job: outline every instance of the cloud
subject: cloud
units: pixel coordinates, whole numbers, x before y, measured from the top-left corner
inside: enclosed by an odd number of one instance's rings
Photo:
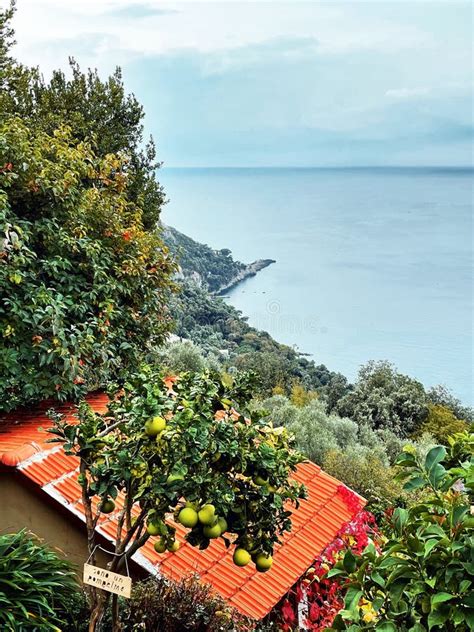
[[[390,89],[385,92],[385,96],[389,98],[398,99],[411,99],[415,98],[422,97],[429,95],[431,91],[429,87],[415,87],[413,88],[404,88]]]
[[[123,4],[123,6],[115,6],[105,9],[103,13],[104,16],[111,17],[115,19],[140,19],[163,15],[169,15],[177,12],[176,9],[172,9],[171,7],[165,8],[158,6],[154,6],[154,4],[132,4],[128,2]]]

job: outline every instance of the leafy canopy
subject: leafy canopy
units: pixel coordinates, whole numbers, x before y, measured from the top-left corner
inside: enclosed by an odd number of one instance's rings
[[[375,429],[388,429],[405,438],[417,430],[427,415],[427,398],[422,384],[416,380],[396,371],[393,365],[385,361],[379,362],[371,361],[360,369],[358,378],[353,389],[336,404],[336,412],[359,423],[368,423]]]
[[[89,144],[75,141],[68,127],[57,129],[53,135],[33,130],[16,118],[10,118],[0,126],[0,262],[0,285],[3,290],[0,302],[0,399],[4,408],[11,409],[28,402],[54,396],[63,399],[77,397],[85,390],[101,384],[125,368],[136,365],[148,345],[162,341],[169,327],[166,305],[173,264],[157,232],[145,229],[142,206],[128,198],[128,158],[125,154],[98,156]]]
[[[429,630],[467,632],[474,627],[473,573],[474,519],[470,512],[470,501],[474,488],[474,440],[471,434],[459,434],[449,439],[449,450],[442,446],[434,446],[422,461],[415,452],[407,448],[398,459],[405,490],[425,489],[426,499],[408,509],[395,508],[380,555],[371,543],[360,556],[350,552],[328,573],[328,577],[346,578],[348,582],[344,608],[335,619],[332,630],[369,630],[391,632],[424,632]]]

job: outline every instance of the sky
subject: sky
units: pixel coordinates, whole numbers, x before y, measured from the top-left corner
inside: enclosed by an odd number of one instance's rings
[[[470,2],[409,0],[360,2],[276,1],[161,2],[156,0],[17,0],[18,9],[14,21],[17,43],[14,54],[24,63],[40,66],[46,77],[57,67],[66,68],[71,55],[84,67],[96,67],[103,78],[120,64],[127,88],[146,106],[145,132],[152,133],[165,166],[273,166],[472,165],[473,115],[473,61],[472,6]]]

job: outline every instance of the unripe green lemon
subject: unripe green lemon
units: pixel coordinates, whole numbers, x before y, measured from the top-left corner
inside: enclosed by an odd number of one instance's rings
[[[192,508],[188,507],[182,509],[179,513],[178,517],[178,521],[184,526],[188,528],[193,528],[198,522],[198,513]]]
[[[220,527],[221,531],[221,535],[222,534],[226,532],[228,528],[228,524],[225,518],[223,517],[219,517],[217,523]]]
[[[169,551],[174,553],[175,552],[180,548],[180,544],[178,541],[174,540],[171,544],[169,544],[167,548],[168,550]]]
[[[214,526],[207,525],[203,527],[203,532],[206,537],[210,539],[214,539],[220,537],[221,533],[221,528],[217,522]]]
[[[146,434],[151,437],[156,437],[160,432],[166,428],[166,420],[158,415],[147,421],[144,428]]]
[[[159,534],[160,533],[160,529],[158,524],[150,522],[147,526],[147,531],[151,536],[155,536]]]
[[[162,553],[166,551],[166,543],[162,540],[164,539],[161,539],[154,543],[154,548],[157,553]]]
[[[262,476],[258,475],[253,479],[253,480],[256,485],[260,486],[264,486],[268,484],[268,480],[264,479]]]
[[[204,525],[212,525],[215,521],[215,508],[212,504],[204,505],[198,513],[198,518],[200,523]]]
[[[255,561],[256,567],[259,572],[264,572],[268,571],[271,567],[273,562],[272,556],[264,554],[265,553],[261,553],[256,556]]]
[[[104,499],[100,505],[100,511],[103,513],[107,514],[112,512],[115,508],[115,502],[111,499],[106,499],[105,501]]]
[[[251,558],[250,554],[245,549],[241,548],[236,548],[233,555],[233,563],[240,567],[246,566],[250,562]]]

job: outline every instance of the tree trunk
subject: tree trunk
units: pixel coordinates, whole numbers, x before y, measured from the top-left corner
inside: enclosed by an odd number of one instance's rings
[[[112,632],[121,632],[122,626],[119,617],[119,609],[118,596],[115,594],[113,594],[112,599]]]
[[[88,632],[96,632],[103,616],[104,612],[103,604],[99,603],[92,611],[90,617]]]
[[[110,594],[99,594],[103,591],[94,588],[93,590],[95,593],[93,597],[93,601],[91,605],[90,612],[90,618],[89,623],[88,632],[98,632],[100,629],[100,624],[102,620],[106,610],[109,599]]]

